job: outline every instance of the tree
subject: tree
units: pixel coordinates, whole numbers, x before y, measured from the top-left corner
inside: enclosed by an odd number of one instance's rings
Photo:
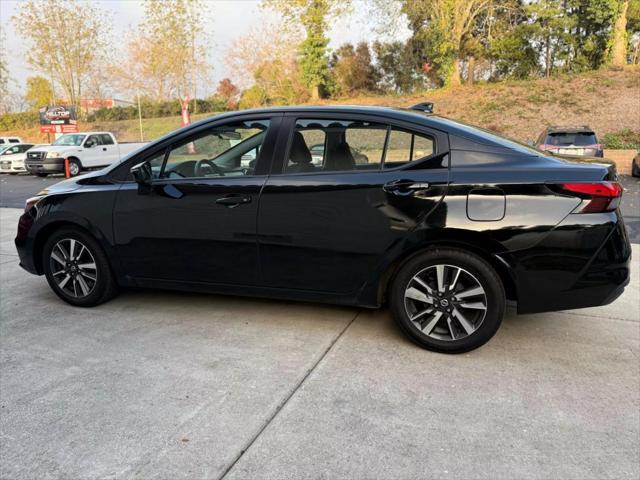
[[[264,62],[280,60],[286,64],[292,65],[298,61],[296,51],[303,38],[300,29],[288,28],[285,24],[274,22],[258,24],[255,28],[250,29],[248,33],[234,40],[227,52],[225,62],[235,83],[242,89],[248,89],[255,81],[255,74]]]
[[[48,105],[53,105],[55,101],[53,88],[50,81],[40,76],[27,77],[26,84],[26,88],[25,99],[29,106],[31,108],[35,110]]]
[[[627,21],[627,13],[629,6],[629,0],[620,0],[616,2],[617,6],[616,19],[614,24],[613,39],[611,65],[619,67],[624,66],[627,62],[627,39],[626,35]]]
[[[629,44],[628,47],[631,53],[630,58],[631,63],[636,64],[640,61],[640,0],[630,0],[629,6],[627,12],[627,35]]]
[[[264,5],[281,13],[288,24],[293,25],[301,25],[306,33],[306,37],[299,47],[301,76],[304,82],[310,90],[312,99],[316,100],[320,98],[321,90],[328,85],[330,79],[328,64],[328,45],[329,41],[326,34],[328,20],[347,11],[350,6],[350,0],[264,0]]]
[[[231,110],[237,106],[237,102],[240,91],[238,87],[227,77],[219,82],[216,92],[216,96],[225,103],[227,109]]]
[[[303,83],[295,49],[300,43],[300,32],[293,28],[287,29],[281,24],[264,24],[236,40],[232,45],[225,60],[238,84],[244,89],[239,102],[241,108],[255,107],[261,105],[278,105],[305,102],[309,97],[307,86]]]
[[[59,83],[63,90],[67,101],[72,105],[78,105],[83,92],[83,88],[96,65],[102,62],[106,54],[106,45],[105,36],[109,18],[107,14],[90,4],[76,0],[27,0],[19,5],[19,13],[13,18],[17,31],[30,43],[27,53],[27,60],[35,69]]]
[[[427,79],[425,74],[418,69],[419,61],[414,53],[411,42],[405,43],[397,41],[387,43],[381,42],[375,42],[372,47],[375,55],[378,68],[380,75],[380,85],[383,90],[390,91],[400,94],[404,94],[411,93],[418,88],[422,88],[426,86]]]
[[[4,30],[0,30],[0,113],[7,113],[9,110],[8,100],[10,95],[10,87],[9,89],[10,79],[9,72],[7,64],[5,42],[6,42]]]
[[[414,46],[420,54],[419,62],[431,64],[436,70],[441,80],[444,85],[457,85],[461,84],[460,63],[462,59],[463,47],[466,38],[473,28],[476,18],[493,4],[493,0],[399,0],[401,5],[400,11],[407,17],[409,27],[412,32],[412,41]],[[394,2],[383,0],[377,0],[381,15],[390,18],[388,8],[395,8]]]
[[[348,43],[343,45],[334,52],[330,64],[331,70],[335,78],[339,90],[341,94],[349,95],[360,92],[372,92],[376,90],[380,76],[379,72],[373,64],[370,50],[366,42],[360,42],[355,49],[351,43]]]
[[[195,99],[197,82],[206,79],[209,71],[209,66],[206,60],[206,51],[204,47],[206,36],[204,32],[200,16],[206,4],[199,0],[145,0],[144,8],[145,15],[136,35],[129,39],[126,60],[120,64],[114,65],[112,70],[118,78],[120,85],[128,90],[139,92],[156,100],[180,99],[187,96]]]

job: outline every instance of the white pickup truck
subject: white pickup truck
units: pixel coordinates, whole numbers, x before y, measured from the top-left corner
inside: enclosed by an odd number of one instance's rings
[[[65,169],[64,163],[65,159],[69,159],[69,175],[74,176],[80,174],[83,170],[104,167],[118,161],[130,153],[142,147],[147,143],[118,143],[111,132],[82,132],[81,133],[65,134],[60,137],[50,145],[40,148],[33,148],[27,152],[26,163],[26,168],[30,173],[40,176],[44,176],[54,173],[64,173]]]

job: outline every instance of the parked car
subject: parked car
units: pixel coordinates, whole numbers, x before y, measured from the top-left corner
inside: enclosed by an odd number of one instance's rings
[[[465,124],[415,110],[368,107],[301,107],[263,109],[223,114],[183,128],[138,151],[120,164],[51,186],[26,202],[15,242],[23,269],[45,277],[56,295],[70,304],[88,308],[111,299],[120,287],[164,288],[326,302],[376,308],[388,304],[399,327],[420,346],[441,352],[463,352],[488,342],[501,324],[507,300],[516,302],[519,314],[606,305],[618,297],[628,283],[631,249],[618,207],[622,192],[613,166],[565,160]],[[313,128],[324,141],[328,155],[321,167],[314,165],[305,133]],[[259,152],[253,168],[242,164],[242,158],[250,152]],[[352,148],[369,157],[367,163],[356,163]]]
[[[19,137],[14,137],[0,136],[0,146],[3,146],[7,144],[14,144],[23,143],[21,138]]]
[[[69,159],[69,176],[75,176],[87,169],[104,167],[120,161],[123,157],[147,144],[144,143],[118,143],[111,132],[83,132],[72,134],[65,134],[60,137],[49,146],[30,150],[27,154],[27,170],[39,176],[45,176],[52,173],[65,173],[64,159]]]
[[[23,172],[26,172],[25,165],[24,163],[27,150],[33,147],[33,144],[25,144],[21,143],[19,144],[10,144],[5,146],[0,153],[0,173],[6,173],[15,174]]]
[[[546,128],[541,134],[536,142],[536,146],[541,150],[550,152],[555,154],[575,156],[584,156],[603,157],[603,146],[599,143],[595,132],[589,126],[554,126]]]
[[[636,177],[640,177],[640,152],[638,152],[632,161],[632,176]]]

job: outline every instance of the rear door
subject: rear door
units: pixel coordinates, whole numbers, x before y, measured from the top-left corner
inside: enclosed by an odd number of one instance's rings
[[[108,133],[103,133],[98,135],[101,141],[100,149],[102,152],[100,159],[102,165],[109,165],[119,160],[120,158],[119,149],[112,136]]]
[[[104,163],[103,157],[106,152],[102,150],[102,141],[99,135],[93,134],[87,137],[84,142],[81,160],[83,167],[87,168],[91,168],[103,165]]]
[[[434,213],[444,194],[448,180],[448,139],[445,134],[411,124],[393,123],[384,118],[323,113],[312,115],[287,114],[285,135],[281,139],[272,174],[267,181],[261,195],[258,229],[262,275],[265,284],[274,287],[345,295],[355,293],[378,270],[404,248],[414,234],[426,225],[439,226]]]

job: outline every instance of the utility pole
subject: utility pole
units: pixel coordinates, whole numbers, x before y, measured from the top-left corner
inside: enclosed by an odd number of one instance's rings
[[[138,90],[136,94],[137,98],[138,114],[139,120],[140,140],[142,142],[144,141],[143,138],[142,117],[141,114],[141,110],[140,95]]]

